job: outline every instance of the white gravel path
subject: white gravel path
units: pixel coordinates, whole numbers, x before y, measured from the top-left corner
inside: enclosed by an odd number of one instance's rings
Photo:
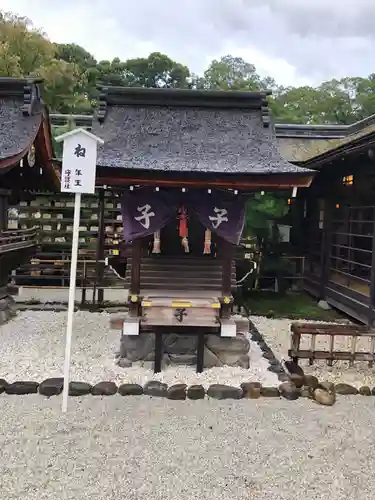
[[[71,379],[95,383],[104,380],[119,383],[131,382],[143,384],[150,380],[161,380],[169,385],[181,382],[188,384],[200,383],[206,387],[214,383],[220,383],[238,386],[243,381],[259,381],[265,385],[278,386],[277,376],[267,370],[269,363],[263,358],[257,343],[251,342],[250,370],[232,367],[215,368],[206,370],[201,374],[197,374],[194,367],[170,367],[155,375],[152,371],[142,367],[120,368],[115,363],[115,352],[119,349],[120,332],[109,328],[110,315],[106,313],[92,313],[85,311],[75,312],[72,356]],[[47,377],[62,377],[65,347],[66,312],[40,311],[24,311],[8,323],[0,328],[0,378],[4,378],[9,382],[17,380],[32,380],[41,381]]]
[[[307,374],[316,375],[318,378],[334,382],[345,382],[353,385],[358,388],[364,385],[375,387],[375,368],[369,368],[367,362],[356,362],[353,367],[349,367],[347,361],[340,361],[334,362],[334,367],[329,367],[325,361],[318,361],[313,365],[309,367],[308,360],[300,360],[300,364]],[[284,319],[271,319],[259,316],[251,316],[251,320],[263,336],[265,340],[278,359],[282,357],[288,360],[288,350],[290,347],[290,324],[296,320]],[[350,351],[351,345],[348,337],[335,337],[335,349],[339,350]],[[316,339],[316,350],[327,350],[329,345],[328,342],[328,337],[318,336]],[[356,350],[369,351],[369,342],[367,339],[357,340]],[[310,345],[311,336],[304,336],[301,340],[301,349],[308,349]],[[325,323],[318,321],[309,321],[315,323]],[[302,319],[301,322],[310,322]]]
[[[61,397],[47,399],[37,396],[0,396],[1,416],[0,450],[0,500],[152,500],[286,500],[302,498],[306,500],[373,500],[375,487],[375,451],[373,447],[375,398],[341,397],[333,408],[321,407],[306,399],[295,402],[271,399],[232,401],[171,401],[148,397],[70,398],[68,415],[61,416]]]

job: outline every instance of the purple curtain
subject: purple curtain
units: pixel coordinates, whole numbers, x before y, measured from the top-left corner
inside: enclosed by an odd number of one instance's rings
[[[150,235],[164,227],[172,218],[177,216],[178,206],[182,204],[199,219],[202,225],[231,243],[237,245],[240,240],[244,225],[245,213],[245,197],[223,193],[212,194],[195,192],[189,192],[185,194],[171,190],[156,192],[150,188],[142,188],[130,191],[123,195],[121,202],[124,230],[124,238],[126,242]]]
[[[134,239],[141,238],[150,235],[159,230],[167,224],[172,217],[176,215],[177,205],[172,194],[167,192],[156,192],[152,189],[140,188],[122,195],[121,203],[124,231],[124,240],[128,242]]]
[[[232,195],[231,194],[216,194],[199,196],[195,195],[190,201],[188,206],[195,214],[204,227],[209,229],[227,241],[235,245],[239,244],[244,225],[245,217],[245,198],[237,195]]]

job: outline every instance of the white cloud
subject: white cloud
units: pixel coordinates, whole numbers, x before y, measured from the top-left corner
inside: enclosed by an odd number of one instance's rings
[[[154,0],[67,0],[60,2],[49,0],[0,0],[0,9],[12,11],[31,18],[36,26],[41,27],[53,41],[62,43],[73,42],[82,46],[98,59],[126,58],[147,56],[151,51],[161,51],[178,61],[189,66],[192,71],[202,73],[212,58],[217,58],[228,53],[241,57],[254,64],[261,75],[273,76],[278,83],[285,85],[317,84],[323,80],[350,75],[366,76],[375,70],[373,55],[375,48],[375,39],[372,25],[375,13],[375,2],[369,0],[260,0],[165,0],[161,3]]]

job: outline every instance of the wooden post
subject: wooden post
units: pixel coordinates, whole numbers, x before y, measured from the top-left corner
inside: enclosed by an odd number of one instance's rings
[[[332,233],[332,201],[328,200],[325,200],[324,212],[323,227],[323,233],[321,249],[321,268],[320,291],[320,299],[325,299],[325,288],[328,282],[329,278],[329,273],[331,260],[330,255],[331,255]]]
[[[132,251],[131,253],[132,257],[132,261],[130,290],[130,294],[139,294],[140,290],[140,274],[141,252],[141,239],[137,239],[132,242]]]
[[[97,265],[96,274],[96,278],[98,289],[98,304],[102,304],[104,300],[104,292],[102,287],[103,283],[104,271],[104,266],[105,250],[104,246],[105,242],[105,189],[103,188],[99,190],[99,212],[98,217],[99,221],[98,223],[99,231],[97,243],[96,255]]]
[[[5,230],[8,228],[8,198],[10,195],[10,190],[0,189],[0,231]]]
[[[232,297],[232,273],[233,247],[230,243],[223,239],[220,239],[221,254],[222,264],[222,297]],[[231,304],[222,304],[221,313],[222,318],[229,318],[231,311]]]
[[[221,238],[220,244],[222,252],[221,251],[222,267],[222,296],[231,296],[231,286],[232,262],[233,252],[232,245],[225,240]]]
[[[137,239],[132,241],[131,250],[131,279],[129,293],[131,295],[138,295],[140,292],[140,277],[141,255],[141,239]],[[134,303],[130,301],[130,312],[131,316],[138,316],[140,306],[138,301]]]
[[[160,373],[161,371],[162,366],[163,350],[163,333],[161,329],[157,329],[155,332],[155,350],[154,369],[154,373]]]
[[[199,332],[198,334],[197,347],[197,362],[196,369],[197,373],[202,373],[204,369],[204,358],[205,340],[205,336],[203,332]]]
[[[371,271],[370,286],[370,303],[368,321],[369,326],[373,326],[375,322],[375,210],[374,208],[373,222],[373,226],[372,249]]]

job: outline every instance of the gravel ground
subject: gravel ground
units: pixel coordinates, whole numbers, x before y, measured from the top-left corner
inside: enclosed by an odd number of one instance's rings
[[[148,500],[152,499],[171,500],[288,500],[292,498],[341,500],[374,499],[375,477],[371,472],[375,464],[375,452],[373,447],[375,398],[340,397],[335,407],[321,407],[308,400],[291,401],[268,399],[230,402],[210,400],[177,402],[148,397],[70,398],[68,415],[61,416],[61,397],[47,399],[37,396],[1,396],[0,473],[1,499],[54,500],[105,500]]]
[[[328,367],[325,361],[317,361],[313,366],[309,366],[308,360],[301,360],[300,364],[307,374],[311,374],[333,382],[344,382],[352,384],[358,388],[363,385],[368,385],[375,388],[375,369],[369,368],[367,362],[356,362],[353,367],[349,367],[347,361],[339,361],[335,362],[333,367]],[[290,347],[290,326],[293,321],[288,319],[271,319],[264,317],[256,316],[252,316],[251,320],[263,336],[269,346],[274,352],[275,356],[279,359],[283,357],[288,360],[288,350]],[[335,337],[334,349],[347,351],[351,349],[351,341],[346,337]],[[316,337],[316,350],[327,350],[329,346],[328,337],[322,336]],[[368,339],[361,339],[357,341],[356,349],[360,351],[370,351],[370,344]],[[303,336],[301,340],[301,349],[310,349],[311,336]],[[314,323],[325,323],[317,321],[310,321]],[[310,322],[305,320],[299,320],[302,322]]]
[[[141,367],[121,368],[115,364],[115,354],[119,347],[120,332],[109,328],[109,313],[92,313],[85,311],[80,311],[75,314],[71,366],[71,379],[95,383],[105,380],[120,383],[131,382],[143,384],[152,379],[164,381],[169,385],[181,382],[188,384],[200,383],[206,387],[214,383],[220,383],[239,386],[241,382],[254,380],[272,386],[278,385],[277,376],[267,370],[269,366],[256,343],[251,343],[250,370],[232,367],[215,368],[206,370],[201,374],[197,374],[194,367],[170,367],[155,375],[152,371]],[[62,377],[65,350],[66,312],[24,311],[11,321],[0,328],[0,378],[5,378],[9,383],[18,380],[32,380],[41,381],[47,377]]]

